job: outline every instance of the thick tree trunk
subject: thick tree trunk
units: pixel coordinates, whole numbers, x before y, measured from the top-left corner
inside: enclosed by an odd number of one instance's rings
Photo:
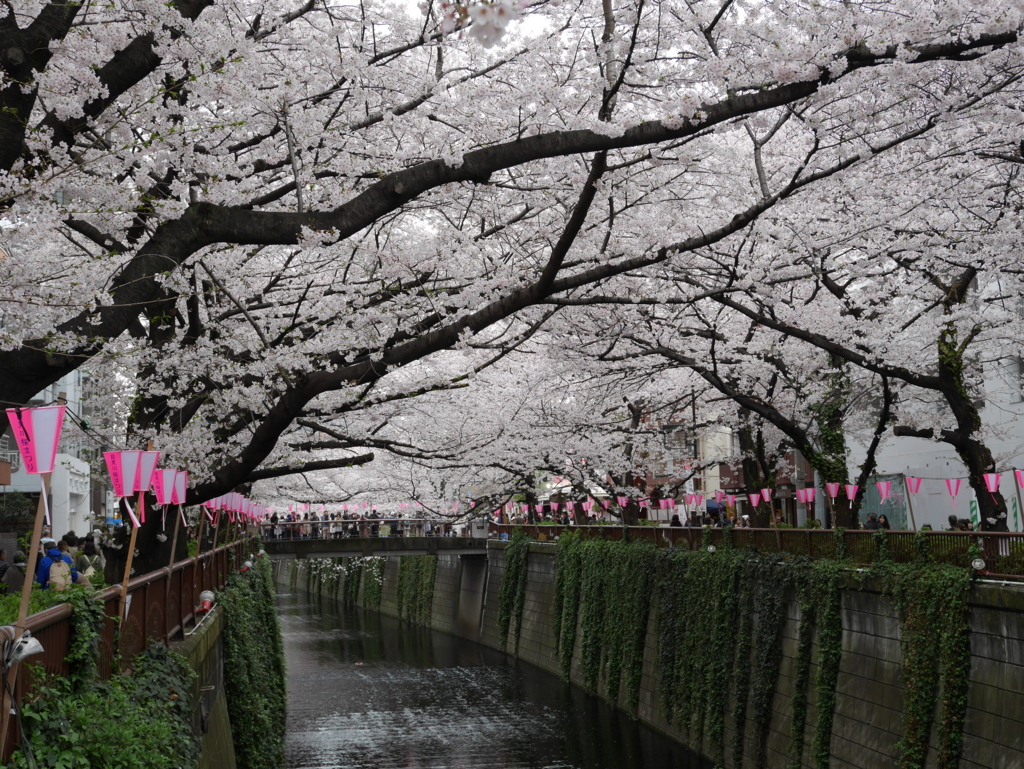
[[[988,491],[984,478],[985,473],[994,472],[995,464],[991,451],[985,444],[974,437],[981,426],[981,419],[977,408],[967,389],[963,373],[963,351],[956,343],[955,333],[947,328],[939,339],[939,367],[942,393],[954,416],[957,428],[955,433],[946,433],[945,437],[954,447],[968,472],[969,483],[977,498],[982,530],[1001,529],[1006,520],[1007,506],[1001,493]]]

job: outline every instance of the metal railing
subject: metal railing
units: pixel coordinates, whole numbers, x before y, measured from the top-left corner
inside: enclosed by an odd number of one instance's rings
[[[734,548],[755,548],[761,552],[775,552],[814,558],[837,558],[841,537],[850,562],[867,566],[882,557],[876,532],[863,530],[781,529],[733,528],[728,533],[720,528],[705,529],[693,527],[617,526],[504,525],[491,523],[489,532],[499,537],[521,530],[537,541],[554,541],[565,530],[579,531],[583,537],[620,540],[626,537],[651,541],[658,546],[700,549],[708,544],[721,548],[729,537]],[[986,564],[979,571],[996,578],[1024,578],[1024,534],[1001,532],[930,532],[886,531],[884,540],[888,558],[895,562],[912,562],[920,557],[919,548],[924,546],[931,561],[972,568],[972,560],[979,556]]]
[[[281,541],[319,539],[390,537],[455,536],[463,529],[468,528],[468,524],[457,525],[447,521],[428,519],[379,518],[379,519],[295,521],[281,521],[277,523],[263,523],[260,527],[261,534],[265,541]]]
[[[200,605],[199,594],[205,590],[217,590],[224,586],[234,564],[239,564],[252,554],[255,538],[247,537],[133,579],[128,583],[128,606],[120,633],[116,632],[121,585],[107,587],[99,596],[105,616],[99,644],[99,675],[105,680],[120,671],[118,665],[126,665],[152,641],[166,643],[182,634],[183,630],[195,617],[195,608]],[[63,603],[28,617],[27,628],[43,647],[43,652],[28,658],[20,667],[14,691],[15,700],[20,703],[36,682],[33,667],[40,665],[45,675],[66,676],[69,672],[67,658],[71,636],[72,605]],[[6,763],[21,737],[16,719],[11,718],[6,742],[0,750],[0,757]],[[0,627],[0,644],[16,639],[15,627],[8,625]]]

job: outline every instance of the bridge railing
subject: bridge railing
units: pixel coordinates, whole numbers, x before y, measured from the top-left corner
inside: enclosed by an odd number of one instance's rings
[[[755,548],[762,552],[778,552],[815,558],[836,558],[842,543],[852,563],[867,565],[886,557],[895,562],[911,562],[919,557],[919,547],[926,547],[931,561],[970,567],[973,559],[979,556],[986,563],[982,571],[993,577],[1024,578],[1024,534],[1001,532],[929,532],[887,531],[885,537],[886,556],[879,551],[880,542],[873,531],[853,530],[733,528],[728,534],[721,528],[706,529],[693,527],[619,526],[503,525],[491,523],[489,532],[500,538],[510,537],[514,531],[522,531],[538,541],[553,541],[566,530],[578,531],[585,537],[620,540],[626,537],[649,540],[658,546],[682,547],[694,551],[711,544],[721,548],[730,537],[732,546],[738,548]]]
[[[117,633],[117,621],[121,591],[121,585],[110,586],[99,595],[106,618],[100,635],[99,672],[104,681],[116,673],[152,641],[165,643],[182,634],[189,623],[195,619],[195,609],[200,605],[199,594],[205,590],[218,590],[225,585],[230,571],[252,554],[255,539],[248,537],[130,580],[128,584],[128,604],[125,619]],[[66,676],[69,672],[67,660],[71,637],[71,604],[63,603],[28,617],[27,628],[43,647],[43,652],[32,656],[20,667],[14,693],[17,703],[32,689],[35,682],[32,667],[39,664],[46,675]],[[8,737],[0,752],[0,757],[6,762],[21,738],[16,719],[11,718]],[[0,643],[17,638],[15,628],[9,625],[0,627]]]
[[[260,527],[261,535],[265,541],[285,540],[349,538],[389,537],[412,537],[457,535],[465,526],[432,519],[381,518],[354,520],[282,521],[276,523],[263,523]]]

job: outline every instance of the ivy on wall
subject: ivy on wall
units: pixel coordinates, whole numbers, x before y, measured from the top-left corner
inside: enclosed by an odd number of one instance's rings
[[[658,646],[658,691],[665,716],[685,732],[687,742],[722,767],[726,763],[725,728],[727,713],[734,724],[753,726],[734,729],[730,765],[764,767],[782,654],[782,637],[789,606],[800,607],[796,623],[797,646],[790,711],[790,769],[799,769],[809,742],[811,764],[818,769],[828,769],[842,649],[842,591],[862,587],[864,578],[874,578],[893,599],[900,622],[906,701],[904,712],[905,739],[900,744],[899,769],[922,769],[940,691],[938,769],[956,769],[962,748],[970,652],[967,595],[970,585],[970,570],[932,564],[922,546],[917,564],[897,565],[887,558],[888,542],[883,533],[872,542],[880,559],[870,572],[856,575],[848,569],[841,535],[837,537],[836,559],[815,560],[732,548],[726,539],[718,550],[659,550],[639,543],[581,539],[577,532],[566,532],[559,540],[552,623],[555,649],[567,680],[576,656],[581,684],[614,700],[625,680],[627,707],[636,709],[648,614],[654,608]],[[506,548],[498,626],[505,643],[512,620],[518,633],[524,595],[528,541],[523,537]],[[808,733],[808,702],[812,686],[817,713],[812,735]],[[813,676],[812,649],[817,649],[817,667]]]
[[[528,574],[528,562],[530,539],[523,531],[516,531],[504,551],[504,571],[499,596],[498,625],[500,642],[507,647],[510,630],[514,620],[515,633],[514,638],[514,653],[518,655],[519,643]]]
[[[252,570],[231,574],[224,590],[218,596],[218,602],[225,613],[223,637],[225,689],[237,764],[248,769],[276,769],[284,766],[283,742],[285,727],[286,698],[283,644],[278,618],[270,563],[268,558],[255,558]]]
[[[962,748],[970,659],[969,623],[967,597],[971,582],[970,572],[952,566],[921,562],[914,564],[890,564],[874,571],[892,598],[900,620],[904,697],[903,723],[904,737],[900,744],[901,754],[898,769],[924,769],[938,693],[942,692],[937,733],[939,749],[935,765],[940,769],[957,769]]]
[[[333,598],[338,593],[338,589],[344,580],[347,566],[342,558],[306,558],[306,589],[310,592],[329,595]]]
[[[434,590],[438,559],[436,555],[424,555],[420,556],[404,556],[399,559],[399,575],[396,593],[397,610],[400,618],[405,618],[424,625],[429,625],[431,621]]]
[[[358,602],[363,571],[362,558],[347,558],[346,565],[343,590],[343,599],[346,604],[354,605]]]
[[[562,676],[565,681],[570,681],[571,665],[575,647],[582,581],[582,559],[581,552],[582,542],[578,532],[566,531],[561,535],[557,547],[557,566],[552,624],[554,651],[560,658]]]
[[[362,604],[365,609],[379,609],[381,602],[383,590],[385,562],[385,557],[369,557],[363,559],[363,589]]]
[[[653,577],[655,547],[647,541],[621,541],[590,540],[583,543],[580,551],[582,580],[581,658],[580,667],[585,685],[593,690],[598,690],[600,679],[604,679],[606,696],[616,701],[624,681],[626,708],[635,711],[638,704],[644,650],[650,606],[650,588]]]

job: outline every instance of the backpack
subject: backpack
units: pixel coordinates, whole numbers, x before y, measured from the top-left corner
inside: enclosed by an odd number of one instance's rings
[[[89,577],[95,575],[95,565],[99,558],[99,554],[94,556],[83,556],[84,560],[87,565],[87,567],[83,573],[85,577]]]
[[[58,591],[63,591],[69,588],[71,584],[71,568],[63,558],[58,559],[53,560],[49,569],[49,578],[48,580],[49,588]]]

